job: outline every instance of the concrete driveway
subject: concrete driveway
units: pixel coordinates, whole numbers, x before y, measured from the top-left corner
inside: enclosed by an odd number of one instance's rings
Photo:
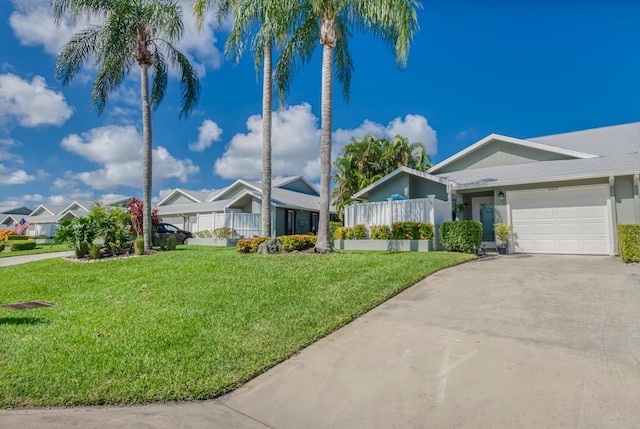
[[[0,411],[0,428],[64,427],[144,428],[520,428],[638,428],[640,420],[640,268],[606,257],[550,256],[515,255],[483,259],[437,273],[234,392],[215,401],[138,407]]]

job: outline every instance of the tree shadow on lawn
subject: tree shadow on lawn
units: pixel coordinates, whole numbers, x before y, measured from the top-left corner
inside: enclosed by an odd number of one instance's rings
[[[47,319],[39,317],[30,317],[18,316],[16,317],[0,317],[0,325],[12,325],[16,326],[25,325],[32,325],[47,324],[51,322]]]

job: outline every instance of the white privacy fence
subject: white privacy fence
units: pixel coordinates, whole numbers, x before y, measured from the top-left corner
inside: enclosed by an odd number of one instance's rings
[[[262,227],[261,214],[257,213],[216,213],[212,214],[197,214],[196,230],[191,232],[197,232],[207,230],[213,230],[224,227],[232,228],[236,230],[238,234],[246,238],[256,236],[260,236]]]
[[[352,227],[358,224],[364,224],[368,227],[376,225],[391,225],[396,222],[400,222],[409,221],[430,223],[434,225],[437,238],[437,232],[440,225],[444,222],[451,220],[451,208],[449,202],[436,199],[423,198],[425,199],[398,200],[364,203],[355,203],[345,208],[344,223],[345,227]]]

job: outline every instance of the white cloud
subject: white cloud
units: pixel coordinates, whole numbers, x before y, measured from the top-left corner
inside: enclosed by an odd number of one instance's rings
[[[195,152],[201,152],[210,147],[215,141],[220,141],[223,131],[213,120],[205,119],[199,128],[199,137],[197,142],[189,144],[189,149]]]
[[[35,76],[30,82],[8,72],[7,74],[0,74],[0,123],[10,123],[17,121],[19,125],[26,127],[34,127],[42,125],[62,125],[73,113],[62,94],[47,88],[45,80],[42,76]]]
[[[318,127],[318,118],[312,113],[310,104],[304,103],[273,113],[272,160],[273,176],[303,175],[311,181],[320,177],[319,152],[320,131]],[[262,154],[262,119],[260,115],[253,115],[247,121],[248,134],[238,133],[231,140],[222,156],[215,162],[214,173],[228,179],[244,178],[254,180],[260,178]],[[399,134],[408,138],[412,142],[423,142],[429,154],[434,154],[437,149],[437,140],[435,131],[430,127],[424,116],[408,114],[404,119],[399,117],[390,122],[386,126],[369,120],[364,120],[361,125],[354,129],[338,129],[333,133],[332,150],[333,160],[353,137],[360,138],[369,133],[381,138],[392,138]]]
[[[86,27],[89,23],[81,21],[74,23],[67,19],[63,19],[59,26],[55,26],[51,13],[48,0],[11,0],[15,10],[9,18],[9,23],[20,43],[26,46],[42,46],[46,52],[52,55],[57,55],[61,48],[75,32]],[[177,45],[190,59],[194,61],[200,75],[205,75],[205,68],[218,69],[224,57],[216,45],[218,41],[214,31],[217,27],[213,14],[209,13],[204,20],[203,32],[199,33],[196,29],[191,0],[178,0],[183,10],[183,18],[185,31],[183,37]]]
[[[281,111],[273,112],[272,137],[272,171],[274,177],[301,174],[312,179],[319,177],[318,159],[319,151],[319,134],[317,117],[311,113],[311,106],[306,103],[288,107]],[[258,179],[261,175],[262,145],[262,119],[260,115],[253,115],[246,122],[248,132],[236,134],[231,140],[222,156],[215,162],[214,173],[229,179],[243,178],[248,179]]]
[[[93,129],[81,135],[73,134],[62,140],[61,145],[64,149],[77,154],[90,161],[103,166],[96,170],[70,174],[64,178],[78,180],[93,189],[106,190],[111,190],[121,185],[136,187],[141,187],[141,165],[142,137],[134,126],[106,126]],[[158,146],[153,149],[153,175],[154,183],[170,178],[178,179],[181,183],[186,183],[190,176],[199,173],[199,168],[189,159],[177,160],[164,147]]]
[[[24,170],[7,167],[3,164],[0,163],[0,186],[9,185],[15,185],[24,184],[29,182],[35,179],[35,177],[29,174]]]
[[[60,49],[78,29],[84,27],[87,23],[79,23],[75,25],[68,20],[63,20],[58,27],[55,26],[49,5],[49,0],[11,0],[15,10],[10,16],[9,23],[20,43],[26,46],[43,46],[45,51],[53,56],[57,55]]]
[[[424,144],[429,154],[434,155],[437,151],[437,138],[435,130],[429,125],[427,119],[423,116],[419,115],[407,114],[404,119],[398,117],[385,126],[377,123],[366,120],[357,128],[353,129],[338,129],[334,134],[334,153],[338,154],[343,147],[350,142],[352,137],[359,139],[369,133],[374,135],[379,138],[386,138],[391,139],[397,135],[401,135],[408,138],[410,143],[419,142]]]

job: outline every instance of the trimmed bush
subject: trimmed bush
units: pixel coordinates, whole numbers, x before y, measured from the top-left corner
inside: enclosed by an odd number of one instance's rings
[[[134,251],[136,255],[143,255],[144,253],[144,238],[140,237],[141,238],[137,238],[134,243]]]
[[[261,243],[271,239],[268,237],[254,237],[251,239],[244,239],[238,240],[236,247],[237,251],[241,253],[253,253],[257,252],[258,247]]]
[[[428,240],[433,237],[434,229],[433,225],[429,223],[415,222],[397,222],[392,225],[391,232],[391,239],[403,240],[405,239],[412,240]]]
[[[367,233],[366,225],[362,224],[358,224],[353,227],[354,228],[349,228],[349,230],[348,239],[357,240],[362,240],[366,238],[366,231]]]
[[[334,239],[339,240],[343,240],[347,239],[347,238],[350,233],[349,228],[343,227],[337,227],[334,232],[334,236],[333,234]]]
[[[167,236],[166,244],[166,248],[168,251],[172,251],[176,250],[176,237],[174,234]]]
[[[10,246],[11,251],[16,251],[31,250],[36,248],[36,242],[33,240],[22,240],[18,241],[13,241],[9,244]]]
[[[313,235],[284,235],[286,236],[279,237],[283,244],[283,251],[287,252],[303,250],[311,248],[315,246],[317,240],[317,236]]]
[[[5,250],[6,244],[7,243],[1,242],[0,243],[0,252],[3,252]]]
[[[390,239],[391,235],[389,226],[385,225],[374,225],[376,226],[371,226],[370,231],[370,239],[375,240],[386,240]]]
[[[212,231],[212,235],[214,238],[223,239],[229,239],[240,238],[240,237],[236,230],[232,228],[226,227],[221,227],[223,228],[218,228]]]
[[[440,229],[440,241],[444,249],[448,251],[471,253],[476,253],[480,247],[482,242],[482,225],[479,221],[467,220],[462,221],[455,221],[442,223]]]
[[[623,224],[618,226],[618,237],[620,256],[625,263],[636,262],[640,262],[640,225],[636,224]]]
[[[23,241],[27,240],[30,238],[28,236],[11,234],[9,236],[8,234],[5,238],[6,241],[10,241],[14,240]]]

